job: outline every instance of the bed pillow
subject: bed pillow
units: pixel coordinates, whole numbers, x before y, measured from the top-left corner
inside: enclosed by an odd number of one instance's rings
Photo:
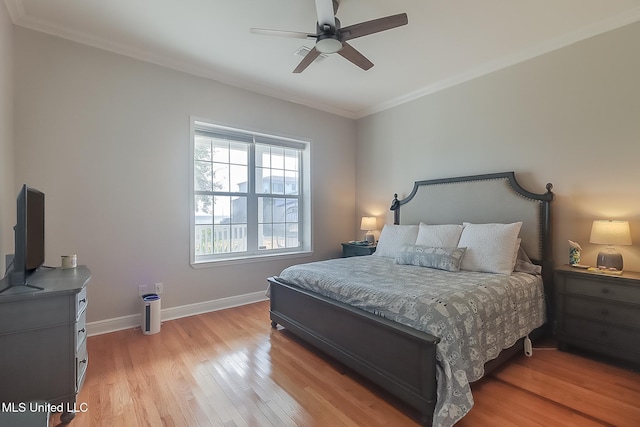
[[[459,271],[461,262],[463,258],[466,248],[462,247],[434,247],[419,245],[406,245],[400,251],[395,259],[395,264],[412,265],[450,271]]]
[[[514,268],[514,254],[518,237],[522,222],[507,224],[477,224],[465,223],[458,245],[458,247],[468,247],[461,265],[462,270],[496,273],[510,275]]]
[[[429,225],[430,224],[420,223],[418,234],[416,241],[416,245],[435,247],[457,247],[463,229],[463,225],[457,224]]]
[[[418,225],[393,225],[385,224],[380,235],[376,250],[373,255],[391,258],[395,258],[403,246],[415,244],[418,232]]]

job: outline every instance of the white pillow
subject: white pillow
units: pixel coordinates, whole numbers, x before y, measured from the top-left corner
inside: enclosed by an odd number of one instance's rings
[[[391,225],[385,224],[380,235],[376,250],[373,255],[392,258],[395,258],[404,245],[415,245],[419,227],[416,225]]]
[[[510,275],[514,267],[514,253],[519,232],[523,222],[508,224],[479,224],[463,223],[464,227],[458,245],[460,247],[468,247],[461,264],[461,269],[464,270],[497,273]]]
[[[459,224],[429,225],[421,222],[419,225],[419,229],[416,241],[416,245],[419,245],[433,247],[457,247],[463,228],[463,226]]]

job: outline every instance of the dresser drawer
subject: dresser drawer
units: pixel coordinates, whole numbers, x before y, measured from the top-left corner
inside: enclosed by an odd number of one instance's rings
[[[76,296],[76,320],[85,311],[87,304],[87,288],[85,287],[81,289],[81,290]]]
[[[76,349],[79,349],[80,345],[86,340],[87,333],[86,326],[86,310],[80,317],[76,323]]]
[[[87,367],[88,363],[88,354],[86,346],[86,340],[81,343],[80,347],[76,356],[76,392],[78,392],[82,386],[84,382]]]
[[[608,300],[636,303],[640,304],[640,289],[636,286],[627,286],[620,284],[612,283],[612,277],[608,281],[585,278],[579,278],[568,275],[565,282],[565,291],[568,293],[610,299]]]
[[[0,303],[0,335],[6,333],[16,333],[29,330],[50,327],[54,325],[67,324],[75,318],[70,318],[70,310],[72,307],[72,296],[64,295],[50,296],[52,297],[33,298],[5,303]]]
[[[567,315],[582,317],[593,320],[611,323],[640,329],[640,306],[627,305],[609,301],[584,298],[573,296],[567,296],[565,302],[564,310]]]
[[[624,349],[640,354],[640,330],[617,327],[593,321],[575,318],[567,316],[564,323],[564,332],[566,335],[604,345],[603,349],[612,354],[611,349],[607,349],[608,346],[614,346],[621,350]]]

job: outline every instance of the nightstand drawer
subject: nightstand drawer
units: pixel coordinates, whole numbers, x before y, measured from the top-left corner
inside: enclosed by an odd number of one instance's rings
[[[624,326],[640,328],[640,306],[627,305],[599,300],[571,296],[566,298],[565,307],[565,313],[568,315],[587,318],[593,320],[607,322],[617,324]]]
[[[364,256],[373,254],[375,252],[377,245],[359,245],[347,243],[342,243],[343,249],[343,257]]]
[[[615,327],[597,322],[569,317],[565,318],[564,330],[566,335],[601,344],[607,346],[614,346],[620,349],[625,349],[640,354],[640,330]]]
[[[566,279],[566,292],[581,295],[604,298],[611,300],[635,303],[640,304],[640,293],[637,287],[623,285],[619,284],[611,283],[616,278],[608,278],[608,281],[604,281],[586,278],[579,278],[568,276]]]

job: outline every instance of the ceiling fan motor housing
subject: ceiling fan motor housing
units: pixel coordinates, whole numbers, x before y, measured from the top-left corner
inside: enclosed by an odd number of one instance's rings
[[[317,24],[317,40],[315,46],[320,53],[327,54],[335,53],[341,50],[343,46],[339,36],[340,23],[339,19],[335,18],[335,28],[329,25],[323,25]]]
[[[318,38],[315,47],[320,53],[326,54],[330,54],[335,53],[341,50],[343,46],[337,35],[333,34],[323,35],[318,36]]]

